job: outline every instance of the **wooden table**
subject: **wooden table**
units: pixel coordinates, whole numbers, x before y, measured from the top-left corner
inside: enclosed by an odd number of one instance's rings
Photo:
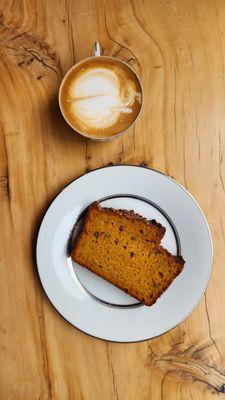
[[[1,400],[114,400],[193,400],[225,398],[225,266],[225,159],[225,3],[221,0],[123,0],[11,1],[1,1],[0,32],[0,141],[0,224],[1,228],[0,253],[0,333],[1,337],[0,396]],[[73,179],[86,171],[109,163],[142,163],[173,176],[195,196],[208,218],[214,241],[214,267],[209,287],[200,304],[192,315],[178,327],[156,339],[136,344],[114,344],[98,340],[81,333],[64,320],[50,304],[40,285],[35,264],[35,244],[38,227],[46,209],[58,192]],[[100,40],[106,55],[113,55],[127,61],[141,76],[145,94],[144,108],[135,128],[123,137],[108,143],[96,143],[85,140],[73,132],[61,117],[57,103],[57,95],[60,82],[67,69],[81,59],[91,55],[92,42]]]

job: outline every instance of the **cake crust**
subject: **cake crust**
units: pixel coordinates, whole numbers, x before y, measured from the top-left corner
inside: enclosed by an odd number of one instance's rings
[[[154,220],[150,221],[132,211],[120,210],[109,208],[103,208],[96,202],[90,206],[86,215],[83,227],[74,245],[71,255],[72,259],[79,264],[105,279],[148,306],[154,304],[161,295],[169,286],[176,277],[182,271],[184,264],[184,259],[180,256],[173,256],[165,249],[160,244],[161,240],[165,233],[165,228]]]

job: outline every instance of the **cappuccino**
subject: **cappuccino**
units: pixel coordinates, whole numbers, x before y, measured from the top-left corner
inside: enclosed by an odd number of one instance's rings
[[[136,75],[126,64],[109,57],[95,57],[83,61],[69,71],[61,87],[60,94],[60,106],[64,116],[69,124],[76,130],[87,136],[95,138],[102,138],[114,136],[127,129],[135,120],[140,111],[142,100],[142,92],[140,83]]]

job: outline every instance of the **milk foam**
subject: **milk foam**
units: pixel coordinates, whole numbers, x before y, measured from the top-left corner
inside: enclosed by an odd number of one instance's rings
[[[87,126],[95,128],[106,128],[117,122],[121,115],[121,113],[131,113],[135,100],[140,98],[140,93],[137,94],[135,84],[131,80],[127,79],[120,80],[116,72],[107,68],[101,67],[96,67],[85,71],[73,80],[70,85],[69,99],[70,103],[70,111],[76,119],[77,118]]]

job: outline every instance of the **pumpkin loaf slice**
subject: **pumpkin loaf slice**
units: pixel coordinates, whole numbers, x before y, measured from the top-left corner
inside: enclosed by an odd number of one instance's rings
[[[155,221],[147,221],[142,217],[132,211],[118,210],[106,208],[101,208],[98,203],[94,203],[89,209],[86,215],[83,228],[76,241],[71,255],[72,259],[79,264],[97,274],[145,304],[149,306],[155,303],[160,296],[167,288],[173,280],[183,269],[184,261],[181,256],[173,256],[159,244],[166,230]]]

